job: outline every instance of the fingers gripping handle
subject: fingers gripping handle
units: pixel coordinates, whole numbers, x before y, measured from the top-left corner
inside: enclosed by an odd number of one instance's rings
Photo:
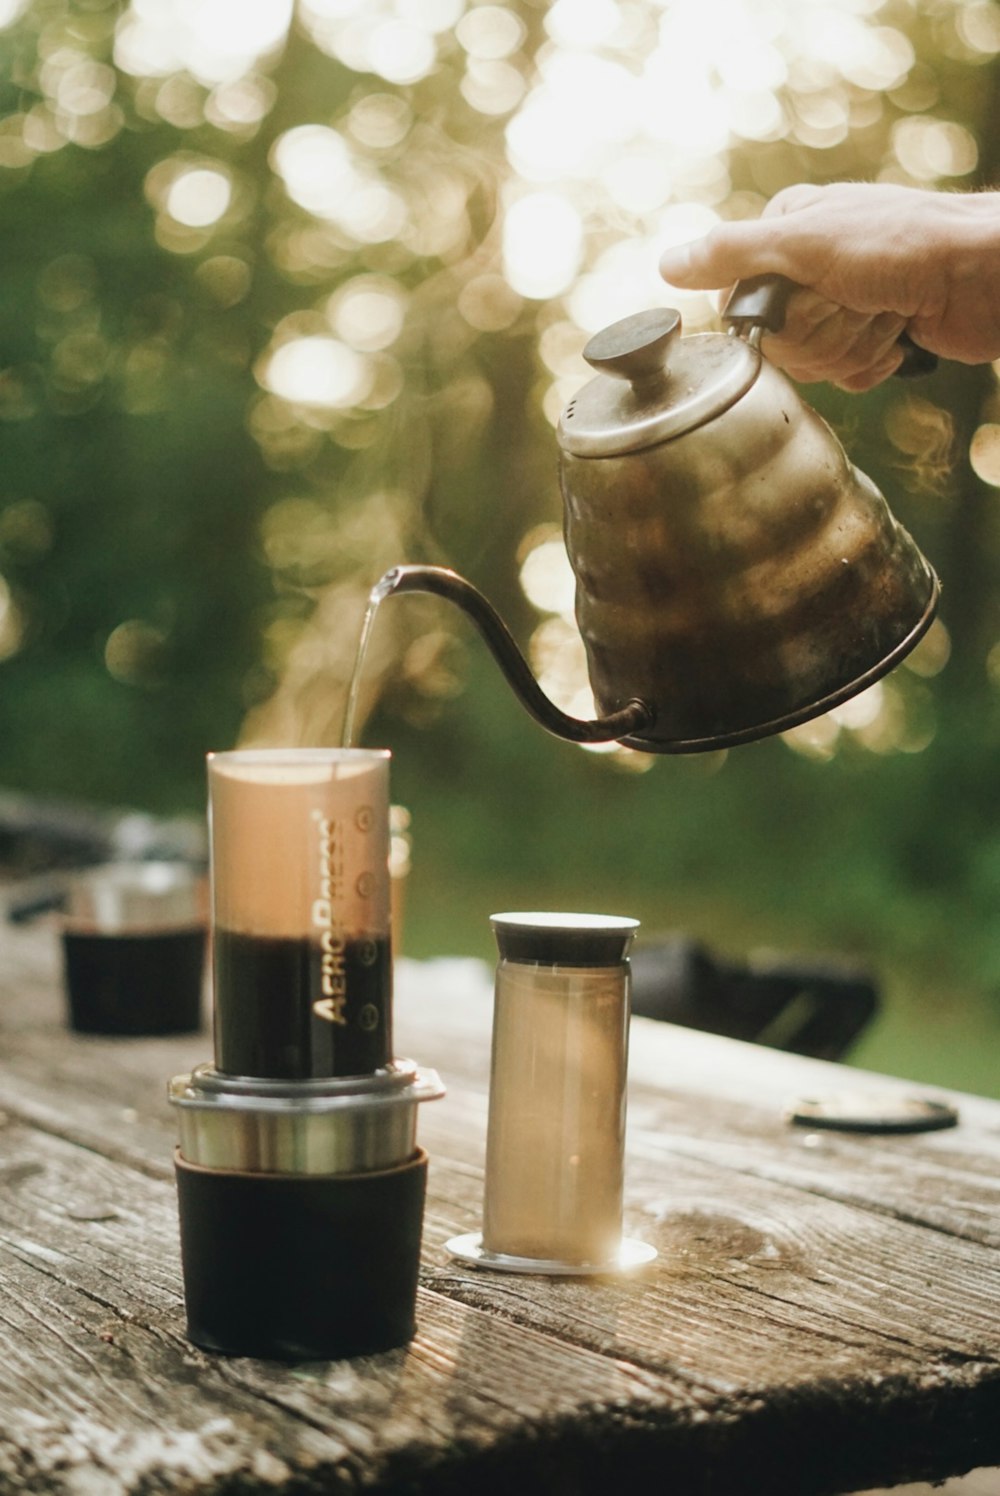
[[[763,275],[739,281],[731,293],[722,314],[731,329],[756,344],[763,332],[779,334],[784,326],[788,300],[797,287],[796,283],[781,275]],[[897,341],[903,355],[902,362],[895,372],[897,377],[909,378],[923,376],[934,372],[938,363],[936,355],[921,347],[904,331]]]
[[[744,279],[735,285],[723,310],[723,318],[738,334],[749,335],[756,329],[774,334],[780,333],[784,326],[788,299],[797,288],[794,282],[781,275],[764,275]]]

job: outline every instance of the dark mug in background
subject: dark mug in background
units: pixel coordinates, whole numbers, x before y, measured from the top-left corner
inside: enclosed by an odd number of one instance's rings
[[[76,875],[70,883],[60,926],[70,1027],[83,1034],[150,1036],[196,1031],[201,1025],[207,925],[207,885],[204,873],[187,863],[166,861],[110,864]]]

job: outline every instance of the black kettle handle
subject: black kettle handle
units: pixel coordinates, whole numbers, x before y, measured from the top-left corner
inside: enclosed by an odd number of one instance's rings
[[[734,286],[722,312],[723,320],[740,335],[748,335],[756,328],[774,334],[779,333],[784,325],[788,300],[797,287],[796,283],[786,277],[774,274],[751,277],[740,281]]]
[[[749,336],[754,329],[775,334],[783,329],[789,296],[798,288],[795,282],[781,275],[763,275],[745,279],[736,284],[723,310],[723,319],[738,333]],[[904,331],[898,340],[903,356],[902,363],[894,372],[897,377],[907,378],[924,376],[935,371],[938,365],[937,356],[920,346]]]

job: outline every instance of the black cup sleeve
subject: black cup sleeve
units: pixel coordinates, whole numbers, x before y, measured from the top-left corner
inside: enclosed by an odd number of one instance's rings
[[[391,1169],[348,1175],[299,1175],[219,1170],[192,1164],[175,1152],[183,1267],[189,1338],[202,1348],[227,1354],[291,1360],[349,1357],[388,1349],[405,1343],[413,1333],[428,1155],[419,1148],[412,1158]]]

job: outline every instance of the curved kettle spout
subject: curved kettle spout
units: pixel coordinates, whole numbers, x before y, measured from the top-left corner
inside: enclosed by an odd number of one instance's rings
[[[438,595],[456,604],[472,620],[488,646],[512,690],[535,721],[555,736],[577,743],[598,743],[615,741],[649,728],[655,720],[655,711],[643,701],[633,699],[617,711],[599,719],[583,720],[569,716],[556,707],[540,688],[512,635],[492,605],[472,584],[451,569],[422,565],[400,565],[387,571],[373,590],[373,598],[381,599],[397,593],[419,591]]]

